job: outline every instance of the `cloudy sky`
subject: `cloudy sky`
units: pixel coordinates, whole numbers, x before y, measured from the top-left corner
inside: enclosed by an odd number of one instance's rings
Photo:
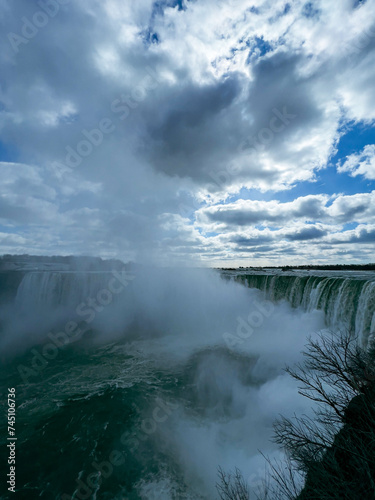
[[[96,255],[170,264],[186,263],[215,266],[374,262],[375,232],[375,0],[159,0],[0,0],[0,253]]]

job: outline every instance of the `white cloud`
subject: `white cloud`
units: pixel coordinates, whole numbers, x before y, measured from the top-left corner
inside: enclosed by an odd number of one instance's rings
[[[2,66],[2,85],[0,91],[0,127],[3,143],[16,153],[18,163],[2,162],[2,223],[27,241],[26,251],[111,254],[124,258],[139,256],[164,260],[192,258],[208,263],[240,255],[240,240],[263,239],[263,255],[302,254],[315,235],[320,241],[327,240],[329,231],[339,232],[346,223],[370,224],[373,219],[373,193],[331,197],[325,194],[306,196],[287,202],[243,200],[226,203],[232,193],[240,194],[244,188],[261,191],[271,201],[274,192],[289,189],[302,181],[314,181],[336,150],[343,126],[350,121],[370,123],[374,118],[373,91],[375,46],[374,3],[369,1],[354,9],[352,0],[334,2],[295,0],[287,9],[285,0],[253,0],[251,9],[247,0],[185,2],[186,10],[180,10],[169,2],[111,0],[104,2],[70,2],[15,55],[6,36],[0,40],[0,62]],[[61,172],[55,163],[65,161],[68,147],[75,149],[84,138],[83,130],[95,130],[104,117],[115,126],[76,169]],[[4,2],[0,20],[4,32],[21,33],[23,15],[32,19],[36,4],[22,0]],[[374,146],[367,146],[363,151],[350,156],[337,170],[374,180]],[[140,85],[149,74],[149,67],[154,73],[152,88],[140,93]],[[323,254],[333,259],[335,238]],[[121,114],[112,108],[115,99],[122,107]]]
[[[371,144],[364,147],[362,151],[358,153],[354,153],[346,157],[344,163],[338,165],[337,172],[349,172],[351,176],[355,177],[359,175],[363,175],[366,179],[375,179],[375,145]]]

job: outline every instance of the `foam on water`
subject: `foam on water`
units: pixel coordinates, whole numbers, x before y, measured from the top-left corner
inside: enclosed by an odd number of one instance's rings
[[[251,288],[256,288],[264,292],[264,297],[275,302],[286,299],[294,308],[301,307],[306,311],[320,310],[324,312],[327,326],[347,329],[360,338],[363,346],[367,344],[369,338],[375,331],[375,276],[373,272],[340,272],[326,271],[309,272],[297,271],[292,273],[271,271],[267,272],[248,271],[237,273],[227,273],[230,277],[244,283]]]
[[[314,336],[329,323],[354,322],[356,328],[371,330],[370,312],[372,307],[374,281],[340,276],[293,276],[257,275],[240,277],[253,289],[231,280],[223,280],[218,273],[196,270],[148,270],[137,273],[134,279],[106,305],[96,310],[89,299],[97,300],[100,290],[108,290],[112,273],[81,273],[33,272],[25,275],[2,331],[1,346],[4,353],[17,356],[7,367],[4,386],[17,385],[20,423],[19,446],[19,478],[25,478],[24,487],[45,490],[41,498],[57,498],[63,493],[72,494],[77,488],[77,479],[86,482],[94,471],[92,463],[106,461],[114,449],[123,453],[125,462],[97,487],[92,489],[91,498],[213,499],[217,497],[215,486],[218,466],[228,471],[240,467],[252,490],[256,492],[265,470],[265,461],[259,450],[272,458],[280,457],[281,453],[271,441],[274,420],[280,415],[307,414],[312,412],[310,401],[299,395],[296,384],[284,371],[284,367],[303,360],[301,353],[309,335]],[[68,321],[89,320],[88,308],[95,311],[89,330],[77,343],[64,347],[24,386],[18,371],[19,363],[30,368],[35,352],[43,352],[51,324],[54,332]],[[39,460],[31,460],[35,449],[41,441],[54,444]],[[160,407],[169,414],[167,419],[154,418],[161,413]],[[85,316],[78,316],[77,309],[83,303],[84,307]],[[275,303],[264,301],[267,296]]]

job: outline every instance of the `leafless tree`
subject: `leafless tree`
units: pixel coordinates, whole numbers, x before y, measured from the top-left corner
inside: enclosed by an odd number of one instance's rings
[[[313,418],[305,417],[281,418],[275,425],[275,441],[284,448],[295,472],[305,477],[305,486],[298,495],[291,481],[281,481],[279,476],[275,475],[275,468],[272,469],[272,475],[290,498],[296,498],[300,500],[321,499],[332,499],[375,498],[375,371],[374,366],[375,350],[372,346],[367,350],[361,348],[356,338],[347,333],[319,335],[318,341],[310,340],[304,355],[305,363],[286,369],[290,375],[300,383],[300,394],[312,400],[316,407]]]
[[[281,463],[271,462],[268,458],[269,476],[265,483],[264,493],[257,497],[262,500],[326,500],[330,499],[351,500],[359,498],[366,500],[375,499],[375,348],[372,344],[366,349],[361,348],[358,340],[347,332],[321,334],[317,340],[310,339],[304,353],[304,362],[292,368],[287,368],[287,372],[300,383],[299,393],[313,401],[315,410],[313,417],[304,416],[283,417],[275,423],[275,440],[285,451],[286,459]],[[220,469],[219,473],[220,483],[217,485],[221,500],[250,500],[249,491],[238,468],[234,475],[226,474]]]
[[[218,469],[219,482],[215,485],[219,494],[220,500],[249,500],[250,496],[249,489],[239,469],[237,467],[233,473],[228,473],[224,472],[222,468]]]

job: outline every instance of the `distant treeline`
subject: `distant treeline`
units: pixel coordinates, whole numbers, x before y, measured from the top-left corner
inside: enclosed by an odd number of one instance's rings
[[[353,264],[347,265],[343,264],[329,265],[311,265],[291,266],[273,267],[275,268],[285,270],[285,271],[295,269],[310,270],[308,269],[315,270],[375,270],[375,263],[369,263],[367,264]]]
[[[321,265],[311,265],[289,266],[276,266],[254,267],[249,267],[229,268],[222,268],[222,270],[236,270],[241,269],[248,270],[254,270],[279,269],[283,271],[300,270],[338,270],[360,270],[375,271],[375,263],[369,263],[367,264],[349,264]]]

